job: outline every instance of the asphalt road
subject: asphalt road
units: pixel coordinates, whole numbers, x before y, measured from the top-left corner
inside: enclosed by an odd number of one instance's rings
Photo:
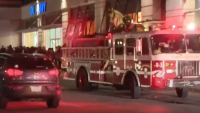
[[[116,91],[111,88],[102,87],[98,91],[88,92],[81,92],[77,91],[71,83],[68,84],[70,85],[66,84],[68,88],[64,89],[62,95],[62,102],[60,103],[60,107],[56,109],[49,109],[47,108],[45,103],[41,102],[17,102],[9,103],[7,110],[0,110],[0,113],[199,113],[200,109],[200,94],[191,92],[188,98],[186,99],[181,99],[177,98],[174,92],[175,91],[163,91],[159,92],[155,91],[154,92],[144,91],[142,95],[141,99],[134,100],[130,99],[129,94],[128,92],[122,92]]]

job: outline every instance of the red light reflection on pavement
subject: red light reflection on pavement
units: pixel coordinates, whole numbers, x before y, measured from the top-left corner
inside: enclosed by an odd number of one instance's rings
[[[13,102],[9,103],[8,108],[7,110],[0,110],[1,111],[0,113],[66,113],[66,111],[69,113],[177,113],[181,112],[182,113],[186,113],[191,110],[192,111],[200,109],[200,108],[196,109],[197,107],[187,105],[169,104],[163,102],[163,103],[155,101],[151,101],[143,99],[131,101],[124,99],[126,100],[122,100],[122,102],[116,101],[117,102],[112,102],[106,101],[108,102],[102,102],[101,100],[95,102],[65,102],[61,101],[60,106],[56,109],[48,109],[45,102]]]

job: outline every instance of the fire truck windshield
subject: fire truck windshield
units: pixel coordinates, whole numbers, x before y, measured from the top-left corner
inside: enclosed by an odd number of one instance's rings
[[[200,53],[200,34],[187,34],[189,35],[185,35],[186,39],[187,51],[190,53]]]
[[[155,56],[155,54],[168,53],[184,53],[186,49],[185,50],[184,36],[181,34],[157,34],[159,35],[154,35],[151,37],[151,41],[152,51]]]

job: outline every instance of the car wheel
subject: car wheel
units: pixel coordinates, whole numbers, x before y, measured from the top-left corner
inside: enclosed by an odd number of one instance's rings
[[[6,109],[8,103],[8,99],[3,96],[0,96],[0,109]]]
[[[57,108],[59,106],[60,100],[61,99],[55,98],[47,100],[46,105],[47,103],[48,108]]]

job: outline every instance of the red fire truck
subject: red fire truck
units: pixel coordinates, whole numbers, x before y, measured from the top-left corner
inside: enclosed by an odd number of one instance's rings
[[[79,89],[82,91],[88,91],[101,85],[106,85],[115,87],[118,90],[130,90],[131,98],[139,98],[141,89],[144,88],[154,88],[158,89],[171,88],[175,88],[178,97],[188,97],[189,87],[194,86],[200,85],[200,78],[199,80],[200,72],[200,31],[191,31],[179,29],[178,30],[174,29],[175,27],[170,30],[126,33],[112,34],[107,35],[109,36],[102,36],[90,38],[76,38],[72,36],[67,41],[66,47],[62,47],[63,56],[62,69],[64,69],[65,73],[63,78],[66,80],[74,80],[77,87]],[[71,35],[70,32],[67,34]]]

